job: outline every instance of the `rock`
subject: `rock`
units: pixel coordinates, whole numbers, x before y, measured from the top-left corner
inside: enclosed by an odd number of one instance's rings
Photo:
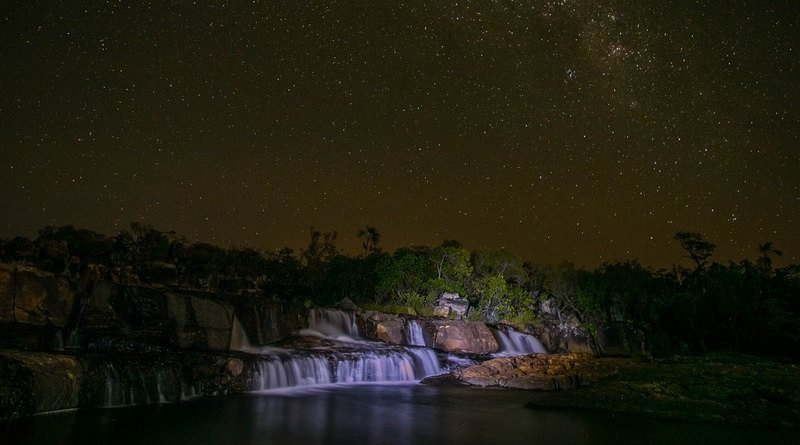
[[[14,297],[15,287],[14,280],[15,266],[8,264],[0,263],[0,323],[10,323],[14,321]]]
[[[233,308],[226,304],[211,300],[182,294],[168,293],[167,297],[169,318],[174,321],[175,331],[178,345],[183,348],[218,350],[226,350],[230,348],[233,323]]]
[[[451,310],[449,307],[443,306],[434,306],[433,309],[433,316],[441,318],[449,318]]]
[[[449,309],[447,316],[453,314],[458,319],[463,319],[467,314],[469,307],[469,301],[459,296],[458,294],[454,293],[445,292],[438,298],[434,304],[434,307],[444,307]]]
[[[427,319],[429,320],[421,320],[422,329],[428,332],[428,338],[432,338],[432,347],[438,349],[449,352],[480,354],[487,354],[499,351],[499,346],[491,331],[484,323],[478,321]]]
[[[483,387],[494,386],[509,388],[549,391],[574,388],[581,386],[583,378],[579,372],[581,364],[589,360],[591,356],[587,354],[535,354],[531,355],[495,358],[482,363],[452,372],[452,376],[443,382],[455,380],[471,385]]]
[[[356,312],[360,310],[360,308],[350,299],[346,297],[345,296],[336,306],[339,308],[346,311]]]
[[[265,345],[289,336],[308,325],[308,310],[301,305],[289,305],[262,298],[240,297],[231,300],[235,308],[236,315],[248,337],[251,345]]]
[[[41,326],[50,325],[60,327],[65,326],[74,302],[75,297],[69,282],[66,278],[57,278],[54,274],[42,271],[32,267],[3,264],[0,268],[0,322],[10,322],[23,323]]]
[[[404,344],[404,327],[405,323],[403,319],[395,315],[371,311],[357,313],[357,322],[360,332],[364,337],[392,344]]]
[[[232,376],[239,376],[243,371],[244,367],[244,363],[239,358],[233,358],[228,360],[226,364],[225,369],[228,374]]]
[[[546,318],[537,326],[533,330],[534,335],[538,338],[548,351],[557,352],[594,353],[594,342],[590,334],[584,329],[579,321],[573,315],[562,320],[554,318]]]
[[[0,381],[0,418],[13,417],[41,412],[78,407],[83,369],[77,358],[72,356],[32,352],[4,351],[0,353],[0,367],[3,377]],[[23,393],[15,394],[20,389]]]
[[[86,343],[98,349],[107,349],[120,351],[155,350],[176,346],[189,349],[202,349],[220,351],[229,349],[233,324],[233,306],[207,297],[174,292],[167,292],[163,289],[146,286],[129,286],[106,282],[99,282],[93,288],[87,299],[79,321],[82,337],[86,338]]]

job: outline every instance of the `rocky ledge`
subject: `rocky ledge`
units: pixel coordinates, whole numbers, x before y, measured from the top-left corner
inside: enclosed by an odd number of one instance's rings
[[[728,354],[715,354],[697,357],[678,357],[667,360],[644,361],[628,358],[594,358],[587,354],[534,355],[497,358],[441,376],[425,379],[426,384],[452,384],[534,390],[528,407],[536,409],[582,409],[669,419],[768,427],[800,428],[800,365],[747,356]]]

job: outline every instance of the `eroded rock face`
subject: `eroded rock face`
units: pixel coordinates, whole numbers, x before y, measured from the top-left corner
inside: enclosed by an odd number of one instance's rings
[[[46,272],[30,267],[2,264],[0,268],[0,322],[14,322],[41,326],[50,325],[64,328],[73,305],[75,296],[67,279],[55,277],[52,273]]]
[[[0,263],[0,323],[9,323],[14,321],[14,275],[15,267],[11,265]]]
[[[578,320],[574,317],[568,317],[564,320],[561,320],[553,318],[545,319],[543,323],[533,329],[534,335],[541,341],[548,351],[555,352],[594,353],[594,342],[589,333],[583,328]]]
[[[370,311],[366,311],[358,314],[357,321],[360,333],[365,337],[381,341],[392,344],[404,344],[404,331],[405,321],[400,317],[396,315]]]
[[[232,306],[215,300],[182,293],[167,292],[163,289],[143,286],[127,286],[101,281],[95,285],[87,300],[79,321],[82,334],[93,347],[100,349],[125,350],[133,352],[143,348],[138,345],[170,347],[175,346],[188,349],[227,350],[230,346],[234,312]]]
[[[263,345],[274,342],[291,335],[296,331],[307,327],[308,319],[308,310],[300,306],[293,306],[258,298],[247,298],[239,297],[233,301],[236,315],[243,327],[252,345]]]
[[[422,322],[423,329],[427,331],[432,341],[433,348],[449,352],[480,354],[487,354],[499,351],[499,346],[490,329],[483,323],[478,321],[429,319]]]
[[[182,348],[187,348],[217,350],[226,350],[230,347],[233,322],[233,309],[228,305],[215,301],[179,294],[168,293],[166,294],[169,318],[174,321],[178,345]]]
[[[30,352],[5,351],[0,354],[0,368],[3,372],[0,381],[0,418],[68,408],[78,406],[83,368],[76,357],[64,355]]]

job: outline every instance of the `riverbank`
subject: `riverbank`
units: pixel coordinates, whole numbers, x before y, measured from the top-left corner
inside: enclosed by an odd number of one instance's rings
[[[750,356],[730,354],[710,354],[703,356],[683,356],[666,359],[645,361],[629,358],[594,358],[586,354],[565,354],[502,357],[424,380],[427,384],[514,388],[530,390],[530,401],[526,406],[532,409],[577,409],[674,420],[763,427],[800,428],[800,365]]]

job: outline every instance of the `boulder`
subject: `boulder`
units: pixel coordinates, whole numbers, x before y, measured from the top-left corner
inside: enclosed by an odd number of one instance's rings
[[[361,335],[368,338],[381,341],[392,344],[404,344],[404,327],[405,323],[403,319],[396,315],[370,311],[357,313],[357,322]]]
[[[433,309],[433,316],[441,318],[449,318],[450,316],[451,310],[449,307],[443,306],[434,306]]]
[[[446,316],[450,317],[451,313],[456,319],[463,319],[467,314],[469,307],[469,301],[461,297],[456,293],[444,292],[435,302],[433,307],[443,307],[449,309]]]
[[[428,338],[432,338],[432,347],[443,351],[474,354],[487,354],[499,351],[499,346],[490,329],[481,321],[428,319],[421,322],[422,327],[428,334]]]
[[[591,359],[591,355],[587,354],[533,354],[531,355],[495,358],[482,363],[454,371],[447,377],[430,379],[432,383],[452,384],[461,383],[483,387],[494,386],[508,388],[548,391],[581,387],[584,378],[581,371],[587,361]]]

